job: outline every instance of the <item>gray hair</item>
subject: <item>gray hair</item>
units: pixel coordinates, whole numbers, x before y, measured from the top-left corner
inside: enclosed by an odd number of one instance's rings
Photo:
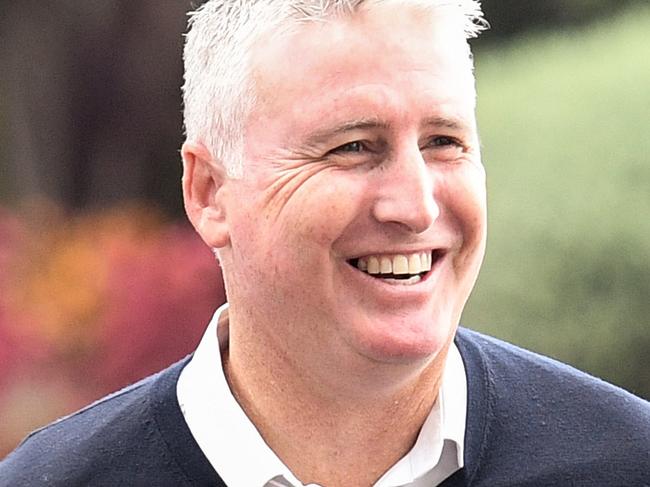
[[[183,92],[185,129],[188,140],[202,142],[215,158],[219,159],[225,166],[230,178],[241,177],[243,169],[243,135],[245,120],[255,104],[255,92],[250,76],[252,68],[250,61],[255,44],[265,33],[291,29],[300,23],[321,21],[331,18],[352,14],[362,6],[384,3],[405,4],[415,5],[427,8],[449,6],[457,8],[464,17],[464,32],[467,39],[474,37],[487,28],[478,0],[220,0],[210,0],[189,15],[189,30],[186,36],[184,55],[185,68]]]

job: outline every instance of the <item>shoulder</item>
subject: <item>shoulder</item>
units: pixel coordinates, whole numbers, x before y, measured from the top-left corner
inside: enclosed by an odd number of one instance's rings
[[[562,478],[567,481],[588,478],[598,484],[597,476],[606,475],[599,480],[608,485],[635,485],[636,479],[650,478],[650,403],[620,388],[578,370],[570,366],[494,338],[460,328],[456,341],[467,368],[470,398],[480,396],[480,406],[485,413],[485,435],[483,439],[483,463],[499,467],[503,472],[512,469],[514,458],[531,465],[527,475],[537,475],[536,480],[544,485],[544,475],[561,475],[546,480]]]
[[[160,474],[162,466],[174,480],[166,483],[158,477],[156,485],[184,485],[184,476],[168,446],[165,436],[161,430],[161,422],[169,423],[168,418],[160,417],[158,402],[175,399],[173,394],[177,377],[185,362],[182,361],[159,373],[98,401],[71,415],[61,419],[30,434],[13,453],[0,463],[0,476],[5,480],[11,479],[11,486],[44,485],[56,486],[73,485],[131,485],[148,485],[151,481],[151,476]],[[173,429],[184,425],[165,424],[164,428]]]
[[[458,334],[457,341],[465,359],[481,360],[489,375],[495,386],[506,387],[517,397],[517,392],[522,392],[524,397],[531,399],[547,396],[557,400],[556,394],[560,393],[564,399],[586,400],[590,406],[601,406],[606,408],[610,405],[629,405],[630,412],[636,412],[645,418],[650,419],[650,403],[620,388],[559,361],[522,348],[504,341],[468,329],[460,328]],[[591,404],[591,399],[598,399],[597,404]],[[574,393],[566,398],[569,392]],[[470,348],[474,349],[468,354]]]

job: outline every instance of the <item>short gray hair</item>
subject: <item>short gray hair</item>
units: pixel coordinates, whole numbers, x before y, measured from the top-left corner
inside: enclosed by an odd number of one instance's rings
[[[214,157],[222,161],[230,177],[241,177],[243,169],[243,131],[247,117],[255,103],[255,92],[250,76],[252,68],[250,61],[255,44],[263,34],[281,29],[289,29],[297,23],[320,21],[334,17],[352,14],[363,5],[368,7],[374,4],[386,3],[415,5],[427,8],[449,6],[457,8],[464,16],[464,30],[466,38],[475,37],[487,27],[478,0],[210,0],[189,15],[189,30],[186,36],[184,55],[185,68],[183,92],[185,126],[187,139],[202,142]]]

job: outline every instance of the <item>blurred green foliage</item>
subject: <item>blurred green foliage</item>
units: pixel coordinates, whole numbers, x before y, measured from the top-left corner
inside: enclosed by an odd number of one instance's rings
[[[650,7],[644,6],[586,28],[524,38],[477,54],[478,112],[484,159],[488,174],[489,214],[488,251],[482,272],[463,319],[466,325],[563,360],[650,399],[650,106],[650,50],[646,39],[650,24]]]

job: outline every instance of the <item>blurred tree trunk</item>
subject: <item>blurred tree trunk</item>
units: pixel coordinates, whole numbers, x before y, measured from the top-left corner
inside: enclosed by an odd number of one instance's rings
[[[633,4],[644,3],[648,0],[546,0],[542,1],[534,0],[482,0],[484,11],[493,28],[484,36],[491,41],[499,41],[532,29],[551,29],[573,24],[579,24],[587,22],[597,17],[608,17],[614,12],[628,7]]]
[[[9,175],[16,196],[45,195],[71,207],[103,205],[127,198],[158,200],[166,210],[176,214],[182,208],[179,193],[180,165],[178,151],[182,138],[180,87],[182,76],[182,35],[190,2],[129,1],[25,0],[4,5],[1,24],[3,87],[7,146],[5,150]]]

